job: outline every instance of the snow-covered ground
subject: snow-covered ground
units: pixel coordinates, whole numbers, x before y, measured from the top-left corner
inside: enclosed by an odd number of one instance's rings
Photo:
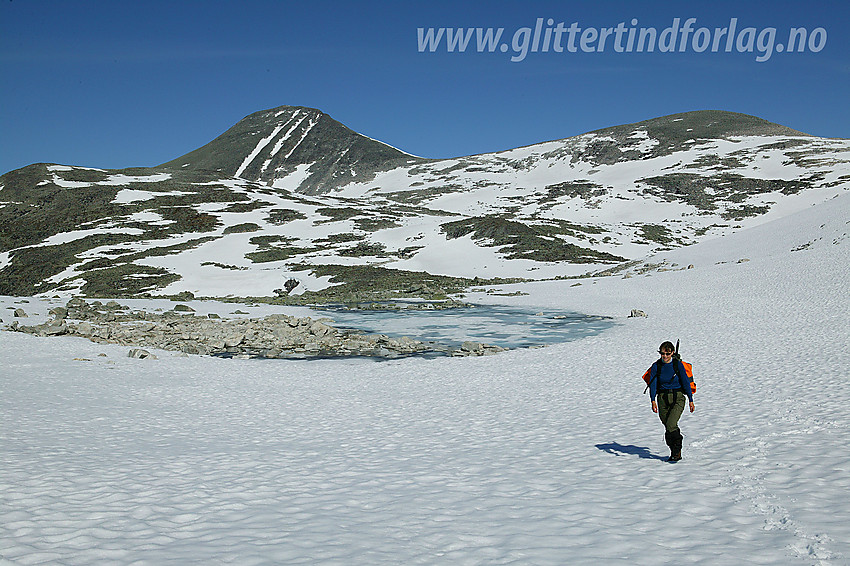
[[[790,216],[655,258],[693,268],[625,278],[535,283],[521,286],[530,295],[515,297],[478,296],[471,299],[560,308],[619,317],[617,326],[599,335],[543,349],[513,351],[484,358],[316,361],[228,360],[157,353],[160,359],[129,359],[126,347],[105,346],[74,338],[43,338],[0,332],[0,564],[648,564],[850,564],[850,300],[850,193]],[[697,380],[696,413],[683,415],[684,461],[666,464],[662,429],[639,380],[662,340],[679,338]],[[648,318],[624,318],[634,307],[648,312]]]

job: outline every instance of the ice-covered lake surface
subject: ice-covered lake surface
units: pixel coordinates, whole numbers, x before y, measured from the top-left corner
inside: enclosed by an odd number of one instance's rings
[[[463,308],[452,308],[431,310],[403,308],[413,303],[397,303],[400,309],[352,310],[340,307],[323,309],[317,312],[326,314],[337,328],[359,329],[369,333],[378,333],[396,337],[407,336],[421,341],[459,347],[465,340],[495,345],[506,348],[523,348],[556,344],[598,334],[613,325],[613,319],[554,309],[545,310],[503,305],[480,305]]]

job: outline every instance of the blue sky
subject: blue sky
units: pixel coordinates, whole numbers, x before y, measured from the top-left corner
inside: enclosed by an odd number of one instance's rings
[[[579,134],[591,130],[689,110],[719,109],[748,113],[818,136],[850,137],[850,9],[846,2],[536,2],[531,0],[504,2],[265,2],[248,0],[240,2],[129,2],[2,0],[0,7],[0,173],[40,161],[109,168],[157,165],[200,147],[252,112],[287,104],[317,107],[352,129],[422,157],[448,157],[500,150]],[[737,17],[737,30],[756,28],[752,36],[775,27],[774,45],[786,42],[790,28],[806,28],[809,34],[805,53],[775,52],[762,62],[769,34],[749,52],[746,34],[729,54],[721,37],[718,52],[697,51],[696,30],[686,39],[684,52],[615,51],[613,34],[599,53],[599,42],[586,44],[587,50],[554,52],[554,34],[547,53],[541,48],[546,29],[577,22],[579,28],[655,28],[659,35],[677,19],[697,18],[690,27],[714,32]],[[417,28],[502,28],[507,52],[478,53],[473,38],[465,53],[446,51],[445,37],[436,52],[419,52],[417,32]],[[537,51],[516,62],[525,32],[529,41],[539,18],[543,18]],[[626,46],[627,34],[621,31],[620,48]]]

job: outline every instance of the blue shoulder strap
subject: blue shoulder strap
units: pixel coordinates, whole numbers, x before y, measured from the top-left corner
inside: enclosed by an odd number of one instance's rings
[[[646,393],[649,389],[653,379],[657,379],[660,371],[661,364],[663,363],[661,358],[652,364],[656,367],[656,371],[654,376],[651,376],[649,383],[648,381],[644,393]]]

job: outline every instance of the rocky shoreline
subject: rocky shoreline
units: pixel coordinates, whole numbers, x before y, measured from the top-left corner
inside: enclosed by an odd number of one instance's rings
[[[172,310],[161,312],[134,310],[115,301],[104,303],[73,298],[63,307],[54,307],[50,312],[51,319],[41,324],[25,326],[16,320],[6,329],[41,336],[75,336],[87,338],[94,342],[126,345],[135,349],[150,348],[182,352],[189,354],[252,358],[297,359],[359,356],[363,357],[392,358],[415,355],[478,356],[496,354],[505,348],[474,342],[465,342],[458,348],[402,337],[396,338],[381,334],[367,334],[354,330],[335,328],[322,319],[275,314],[259,318],[224,319],[218,315],[198,316],[188,305],[178,304]]]

